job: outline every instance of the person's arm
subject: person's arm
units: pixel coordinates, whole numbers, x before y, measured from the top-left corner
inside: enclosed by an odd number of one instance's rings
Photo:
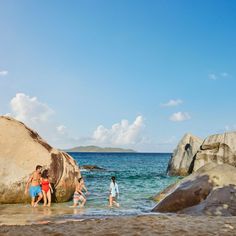
[[[29,185],[33,178],[33,175],[31,175],[28,180],[26,184],[25,193],[26,194],[27,194],[29,187]]]
[[[111,195],[112,189],[112,183],[113,185],[112,181],[110,184],[109,192]]]
[[[119,196],[119,191],[118,184],[116,184],[115,188],[116,186],[116,192],[118,198]]]
[[[51,191],[51,193],[53,193],[53,189],[50,183],[49,182],[49,187]]]

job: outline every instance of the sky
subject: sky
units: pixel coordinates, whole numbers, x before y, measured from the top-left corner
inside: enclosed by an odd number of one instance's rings
[[[76,146],[90,145],[131,148],[141,152],[172,152],[185,133],[190,133],[204,139],[208,135],[236,130],[236,111],[235,107],[236,95],[236,2],[232,0],[180,0],[176,1],[166,0],[120,0],[48,1],[0,0],[0,114],[14,117],[35,130],[50,144],[59,148],[70,148]]]

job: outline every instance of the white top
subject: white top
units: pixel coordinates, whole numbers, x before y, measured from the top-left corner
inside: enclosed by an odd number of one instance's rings
[[[119,191],[117,183],[114,184],[113,181],[110,183],[110,189],[111,195],[112,197],[116,197],[116,195],[119,195]]]

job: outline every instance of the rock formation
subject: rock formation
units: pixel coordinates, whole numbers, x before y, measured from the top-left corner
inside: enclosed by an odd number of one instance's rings
[[[178,182],[177,182],[175,183],[174,183],[170,185],[163,190],[158,193],[150,198],[152,200],[156,202],[159,202],[163,199],[169,194],[171,190],[175,188],[177,186]]]
[[[236,168],[227,164],[223,164],[219,165],[215,163],[210,163],[197,170],[198,171],[188,176],[183,179],[177,184],[170,188],[165,192],[165,196],[157,205],[153,210],[155,212],[173,212],[193,214],[198,214],[236,216]]]
[[[189,168],[194,156],[203,142],[203,140],[197,137],[190,134],[185,134],[184,136],[179,143],[177,147],[174,151],[168,165],[167,172],[170,175],[176,175],[185,176],[189,174]]]
[[[82,165],[84,166],[80,166],[80,170],[82,171],[82,170],[97,171],[104,171],[105,169],[96,165]]]
[[[225,163],[236,167],[236,132],[227,132],[229,133],[219,134],[213,135],[206,138],[201,146],[201,147],[194,158],[193,168],[193,172],[197,171],[198,169],[208,163],[212,162],[220,164]]]
[[[42,139],[37,133],[30,129],[22,123],[10,117],[0,116],[0,193],[0,203],[21,203],[29,201],[29,197],[24,194],[25,185],[27,180],[34,170],[36,165],[42,165],[44,169],[48,167],[50,176],[51,182],[55,189],[55,196],[53,196],[55,201],[61,202],[69,200],[73,194],[76,178],[80,177],[80,171],[74,159],[66,153],[53,148]]]

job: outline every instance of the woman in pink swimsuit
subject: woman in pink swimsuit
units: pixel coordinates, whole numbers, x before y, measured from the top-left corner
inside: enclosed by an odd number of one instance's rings
[[[53,193],[53,190],[49,181],[49,177],[48,170],[44,170],[41,176],[41,183],[43,195],[44,202],[44,206],[46,206],[46,205],[50,207],[51,205],[51,193]]]

